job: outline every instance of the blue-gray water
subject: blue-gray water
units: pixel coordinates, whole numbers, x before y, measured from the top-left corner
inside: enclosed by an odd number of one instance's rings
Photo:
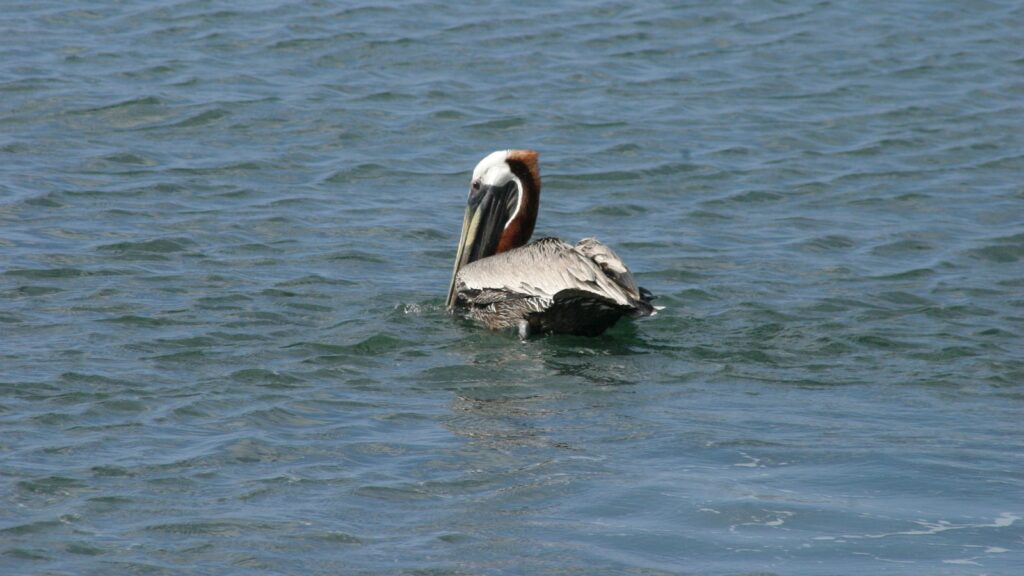
[[[1020,574],[1024,551],[1024,6],[1019,1],[789,2],[759,0],[678,5],[585,2],[393,3],[72,0],[4,3],[0,22],[0,574]],[[597,338],[544,338],[523,342],[451,319],[442,310],[471,169],[484,154],[506,146],[538,148],[545,182],[537,233],[572,240],[593,234],[614,247],[666,310]]]

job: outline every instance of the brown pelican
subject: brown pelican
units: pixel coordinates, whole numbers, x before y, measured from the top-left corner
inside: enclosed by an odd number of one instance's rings
[[[480,161],[474,169],[447,302],[449,311],[457,309],[492,329],[515,328],[523,339],[533,334],[563,333],[592,336],[600,334],[624,316],[638,317],[656,314],[650,292],[637,286],[630,271],[612,250],[592,237],[571,245],[555,238],[544,238],[528,244],[537,217],[541,184],[536,152],[531,150],[495,151]]]

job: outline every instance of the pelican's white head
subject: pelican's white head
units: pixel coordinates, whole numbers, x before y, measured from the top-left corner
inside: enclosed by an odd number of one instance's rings
[[[448,298],[448,307],[454,306],[456,276],[463,265],[525,244],[532,233],[539,203],[540,181],[537,163],[538,153],[531,150],[504,150],[492,152],[479,162],[473,171],[461,235]]]

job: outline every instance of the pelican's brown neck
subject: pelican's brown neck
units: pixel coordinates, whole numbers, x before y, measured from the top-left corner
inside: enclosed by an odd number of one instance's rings
[[[506,161],[512,172],[520,182],[522,186],[522,193],[515,217],[507,225],[497,246],[496,253],[501,253],[525,245],[532,235],[538,213],[541,184],[538,165],[538,152],[531,150],[511,150],[507,152]]]

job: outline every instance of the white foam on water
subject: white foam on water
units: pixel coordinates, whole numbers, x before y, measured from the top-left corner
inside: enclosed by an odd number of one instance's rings
[[[909,536],[932,535],[947,531],[977,528],[1002,528],[1011,526],[1022,517],[1008,512],[1002,512],[992,523],[982,524],[953,524],[944,520],[933,522],[922,520],[916,520],[915,523],[923,527],[922,529],[876,534],[854,535],[844,535],[844,537],[854,539],[873,539],[904,535]]]
[[[749,467],[753,468],[760,467],[761,460],[757,458],[751,456],[743,452],[740,452],[741,455],[749,460],[748,462],[743,462],[734,464],[735,467]]]
[[[967,565],[982,566],[978,563],[971,559],[951,559],[941,561],[945,564]]]

